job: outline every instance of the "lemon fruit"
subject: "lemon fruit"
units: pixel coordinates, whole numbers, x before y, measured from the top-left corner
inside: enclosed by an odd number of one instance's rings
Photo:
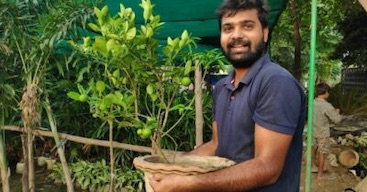
[[[186,87],[190,85],[191,83],[191,79],[188,77],[184,77],[183,79],[182,77],[181,84],[181,85],[186,86]]]

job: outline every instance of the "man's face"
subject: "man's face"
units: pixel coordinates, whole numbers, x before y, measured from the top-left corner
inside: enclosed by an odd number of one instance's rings
[[[257,59],[259,59],[265,50],[268,37],[268,28],[263,29],[257,15],[257,10],[254,9],[250,10],[245,10],[239,11],[234,15],[224,15],[222,19],[221,28],[221,46],[224,54],[227,58],[232,64],[236,68],[247,68],[251,66]]]

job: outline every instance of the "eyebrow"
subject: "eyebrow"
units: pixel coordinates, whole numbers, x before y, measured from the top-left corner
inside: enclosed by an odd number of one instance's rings
[[[251,23],[252,24],[256,22],[252,20],[243,20],[238,23],[243,24],[247,24]],[[222,26],[231,25],[233,25],[233,22],[225,22],[227,23],[222,22]]]

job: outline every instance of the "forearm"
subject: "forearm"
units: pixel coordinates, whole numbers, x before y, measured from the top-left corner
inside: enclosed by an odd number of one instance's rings
[[[258,159],[253,159],[233,166],[228,168],[217,171],[204,174],[189,176],[188,180],[182,187],[182,191],[241,191],[254,189],[272,184],[278,179],[279,173],[279,167],[271,165],[271,162],[265,162]]]
[[[215,155],[216,145],[214,142],[215,141],[210,141],[206,143],[203,143],[205,144],[199,146],[195,149],[187,153],[189,155],[202,155],[213,156]]]

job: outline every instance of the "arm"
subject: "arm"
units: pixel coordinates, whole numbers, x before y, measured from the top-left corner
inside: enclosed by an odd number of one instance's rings
[[[156,192],[167,191],[165,192],[173,191],[177,192],[184,191],[231,191],[248,190],[272,184],[277,180],[281,173],[288,150],[293,136],[280,133],[267,129],[256,124],[255,127],[255,156],[252,160],[245,161],[234,166],[217,171],[205,174],[189,176],[170,175],[168,178],[161,175],[156,175],[151,180],[151,184]]]
[[[202,144],[204,145],[199,146],[195,149],[187,153],[189,155],[202,155],[213,156],[215,155],[215,151],[217,146],[217,126],[215,120],[212,124],[212,138],[209,142]]]
[[[328,118],[329,118],[332,123],[338,123],[340,122],[342,118],[340,114],[339,115],[339,110],[334,108],[329,102],[328,105],[326,107],[325,113]]]

